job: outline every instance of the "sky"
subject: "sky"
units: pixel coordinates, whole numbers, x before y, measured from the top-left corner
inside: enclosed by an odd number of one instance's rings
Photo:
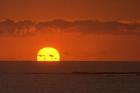
[[[74,20],[83,19],[103,20],[112,20],[131,21],[139,21],[140,19],[140,12],[139,14],[140,5],[139,7],[140,1],[138,0],[11,0],[0,0],[0,19],[9,19],[19,20],[30,19],[36,21],[40,21],[58,19]]]
[[[36,60],[36,56],[38,52],[41,48],[49,46],[57,48],[61,55],[61,61],[68,60],[103,60],[136,61],[140,61],[140,11],[139,13],[140,5],[140,0],[0,0],[0,52],[0,60],[32,60],[32,61]]]

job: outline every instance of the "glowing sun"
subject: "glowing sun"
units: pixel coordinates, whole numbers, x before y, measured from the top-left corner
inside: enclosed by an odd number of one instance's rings
[[[60,55],[57,49],[51,47],[48,47],[40,49],[37,55],[37,61],[42,62],[56,62],[60,61]]]

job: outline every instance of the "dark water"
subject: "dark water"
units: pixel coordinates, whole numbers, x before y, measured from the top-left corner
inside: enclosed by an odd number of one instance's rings
[[[78,62],[73,62],[55,63],[57,64],[51,63],[51,64],[31,62],[0,62],[0,93],[140,93],[140,74],[137,72],[140,72],[140,63],[136,62],[120,62],[116,63],[112,62],[82,62],[84,63]],[[105,74],[101,73],[105,71]]]
[[[0,76],[0,93],[140,93],[140,76],[130,75],[111,75],[107,76],[103,75],[86,75],[66,74],[6,74]]]

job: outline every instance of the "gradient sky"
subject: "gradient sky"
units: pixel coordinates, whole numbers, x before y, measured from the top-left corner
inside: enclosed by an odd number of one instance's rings
[[[36,55],[39,49],[48,46],[55,47],[60,51],[61,55],[61,60],[136,60],[136,61],[140,60],[140,11],[139,13],[140,5],[140,0],[0,0],[0,43],[0,60],[36,60]]]
[[[44,20],[59,19],[75,20],[80,19],[84,19],[103,20],[111,20],[132,21],[136,21],[140,20],[140,11],[139,13],[140,5],[140,1],[138,0],[11,0],[0,0],[0,19],[3,19],[8,18],[17,20],[30,19],[36,21]]]

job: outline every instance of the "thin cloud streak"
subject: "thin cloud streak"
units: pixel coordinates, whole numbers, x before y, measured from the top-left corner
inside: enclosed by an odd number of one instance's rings
[[[140,35],[140,23],[136,23],[130,22],[127,23],[114,21],[114,22],[109,21],[104,22],[92,20],[81,20],[73,21],[59,20],[55,20],[43,22],[35,23],[29,20],[19,21],[16,22],[12,20],[5,20],[0,22],[0,35],[3,36],[7,35],[10,36],[28,36],[33,35],[39,33],[48,33],[57,31],[57,30],[65,32],[75,32],[87,34],[98,34],[96,35],[103,34],[121,35]]]

